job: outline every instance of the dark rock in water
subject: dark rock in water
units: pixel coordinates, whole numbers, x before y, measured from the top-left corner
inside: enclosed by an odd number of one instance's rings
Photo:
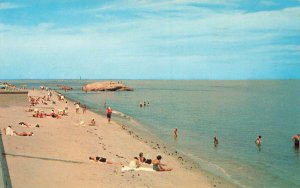
[[[130,88],[130,87],[118,82],[106,81],[102,82],[97,82],[89,84],[87,84],[84,86],[82,88],[83,91],[133,91],[133,88]]]
[[[63,85],[57,85],[61,90],[70,91],[68,90],[73,90],[73,88],[69,86]]]

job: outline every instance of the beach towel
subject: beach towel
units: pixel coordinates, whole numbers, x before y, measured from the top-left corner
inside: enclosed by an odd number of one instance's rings
[[[138,168],[133,168],[126,166],[122,167],[121,170],[122,172],[127,171],[144,171],[153,172],[155,171],[151,168],[140,167]]]

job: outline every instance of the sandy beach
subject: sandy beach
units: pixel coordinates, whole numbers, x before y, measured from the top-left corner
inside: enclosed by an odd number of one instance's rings
[[[129,133],[130,131],[113,121],[108,124],[106,118],[88,110],[83,115],[82,108],[76,115],[74,101],[68,101],[68,116],[64,116],[60,119],[53,118],[50,116],[43,118],[38,118],[32,117],[32,112],[25,112],[29,107],[27,95],[15,95],[4,94],[0,96],[1,103],[0,106],[0,123],[1,130],[10,125],[16,132],[34,132],[34,136],[7,136],[2,133],[2,137],[11,183],[13,188],[36,187],[149,187],[228,187],[228,185],[221,182],[219,178],[211,177],[180,162],[177,156],[167,155],[163,148],[159,149],[145,143],[144,139],[137,135]],[[162,162],[174,170],[167,172],[129,171],[121,172],[121,165],[115,164],[106,164],[89,160],[89,156],[100,156],[127,166],[132,157],[138,156],[139,152],[142,152],[153,159],[159,154],[162,155]],[[57,96],[55,93],[51,99],[57,103],[48,102],[49,105],[39,104],[34,107],[41,109],[49,114],[53,108],[56,113],[58,109],[64,109],[66,103],[57,100]],[[29,91],[29,96],[43,96],[48,95],[46,91],[34,90],[36,91]],[[32,126],[27,128],[19,125],[19,122],[26,122],[32,124],[39,124],[39,127]],[[94,118],[96,121],[96,126],[88,126],[89,122]],[[141,167],[152,169],[152,165],[144,164]]]

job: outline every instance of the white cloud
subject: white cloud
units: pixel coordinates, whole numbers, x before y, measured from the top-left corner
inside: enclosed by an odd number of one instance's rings
[[[86,25],[70,26],[62,26],[58,24],[46,22],[33,26],[21,26],[0,24],[0,57],[8,62],[23,57],[27,57],[27,61],[57,64],[63,63],[70,64],[76,62],[87,62],[91,64],[113,62],[123,64],[135,64],[144,63],[148,65],[155,64],[179,64],[183,63],[200,64],[208,67],[212,63],[233,63],[237,64],[248,63],[248,65],[264,60],[270,63],[273,59],[273,55],[277,53],[294,53],[299,54],[299,45],[283,44],[281,46],[279,39],[286,36],[299,36],[300,30],[300,22],[299,7],[280,10],[245,13],[240,11],[215,12],[206,8],[196,8],[188,6],[181,7],[177,6],[169,7],[166,2],[147,4],[138,5],[146,10],[157,10],[158,14],[161,10],[175,10],[177,16],[173,17],[140,11],[141,19],[130,19],[124,20],[117,17],[112,20],[101,22],[86,23]],[[120,6],[114,4],[89,12],[89,14],[98,15],[103,20],[112,18],[100,12],[105,9],[112,10]],[[172,1],[173,4],[183,3],[187,1]],[[274,46],[276,41],[280,44]]]

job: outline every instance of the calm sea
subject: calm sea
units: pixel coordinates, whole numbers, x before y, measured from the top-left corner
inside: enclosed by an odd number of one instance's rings
[[[300,80],[252,81],[158,81],[126,80],[122,81],[136,90],[132,92],[106,92],[84,93],[79,89],[83,84],[93,82],[94,80],[13,80],[15,84],[27,84],[31,87],[37,87],[41,85],[52,87],[56,84],[63,84],[73,86],[76,90],[66,93],[67,97],[80,101],[95,111],[104,114],[104,109],[103,105],[105,101],[115,110],[121,113],[112,117],[123,123],[133,126],[143,132],[154,135],[165,143],[183,153],[198,163],[205,170],[222,177],[242,187],[300,187],[300,152],[293,148],[292,137],[295,133],[300,133]],[[254,142],[258,134],[262,136],[263,143],[259,149]],[[173,130],[177,126],[179,134],[177,141],[173,139]],[[151,103],[146,108],[139,108],[139,101]],[[216,134],[219,139],[219,145],[214,148],[213,138]]]

